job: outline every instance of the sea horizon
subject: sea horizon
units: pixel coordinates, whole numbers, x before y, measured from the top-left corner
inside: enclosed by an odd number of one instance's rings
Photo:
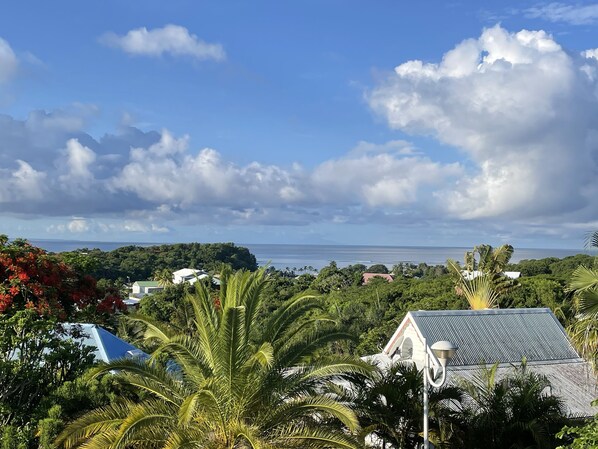
[[[357,244],[346,245],[340,244],[290,244],[268,243],[243,243],[231,242],[238,246],[247,248],[255,256],[259,266],[268,265],[278,269],[300,269],[304,267],[312,267],[319,270],[333,261],[340,267],[356,264],[366,265],[383,264],[390,267],[398,263],[425,263],[429,265],[445,265],[447,259],[462,260],[465,252],[470,251],[472,247],[422,246],[363,245]],[[129,242],[93,241],[58,239],[27,239],[30,243],[54,253],[86,248],[107,251],[130,245],[146,247],[191,242]],[[595,254],[595,252],[583,249],[543,248],[516,248],[510,262],[516,263],[525,259],[540,259],[550,257],[562,258],[578,254]]]

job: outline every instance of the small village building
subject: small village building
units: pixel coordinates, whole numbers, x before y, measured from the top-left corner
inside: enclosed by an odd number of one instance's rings
[[[369,283],[372,279],[376,278],[380,278],[384,279],[389,282],[392,282],[394,279],[392,275],[391,274],[379,273],[373,273],[365,272],[367,273],[363,273],[362,280],[362,285],[365,285]]]
[[[462,270],[462,274],[464,279],[467,280],[472,280],[476,278],[485,274],[485,272],[476,270],[474,271]],[[502,276],[503,275],[508,278],[513,279],[519,279],[521,276],[521,272],[509,271],[502,272]]]
[[[144,359],[149,356],[139,349],[114,335],[100,326],[93,324],[81,323],[63,324],[64,329],[71,332],[79,331],[81,336],[74,339],[79,341],[84,346],[93,348],[93,352],[96,362],[103,362],[108,363],[116,360],[125,358],[130,359]],[[68,335],[63,338],[73,338]]]
[[[129,297],[123,301],[127,308],[127,311],[131,312],[135,312],[139,309],[141,300],[138,298],[133,297]]]
[[[449,364],[449,382],[455,382],[458,378],[471,379],[478,374],[481,365],[490,366],[498,362],[497,377],[504,376],[525,359],[528,369],[547,377],[551,384],[552,393],[562,397],[570,414],[581,417],[593,416],[598,410],[589,404],[598,396],[597,383],[590,364],[581,358],[570,342],[565,331],[550,309],[546,308],[530,309],[506,309],[415,311],[407,314],[382,352],[369,358],[383,365],[398,361],[415,363],[420,370],[424,364],[424,338],[428,346],[438,341],[447,340],[457,345],[459,349]]]
[[[158,292],[164,289],[157,281],[135,281],[132,286],[132,297],[140,298],[146,295]]]
[[[203,279],[208,277],[208,273],[202,270],[189,268],[185,268],[173,272],[173,284],[180,284],[186,282],[191,284],[195,283],[199,279]]]

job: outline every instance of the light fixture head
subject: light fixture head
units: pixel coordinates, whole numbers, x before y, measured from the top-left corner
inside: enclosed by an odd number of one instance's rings
[[[434,343],[431,347],[431,349],[434,353],[443,367],[447,365],[448,361],[453,358],[458,348],[455,344],[445,340]]]

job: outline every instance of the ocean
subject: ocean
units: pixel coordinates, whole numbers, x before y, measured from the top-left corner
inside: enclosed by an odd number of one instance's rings
[[[305,267],[312,267],[318,270],[334,261],[341,267],[357,263],[369,266],[375,264],[384,264],[390,267],[399,262],[405,262],[417,264],[424,263],[431,265],[445,264],[448,258],[462,261],[465,252],[472,248],[460,247],[393,246],[339,245],[305,245],[283,244],[246,244],[240,243],[237,245],[246,247],[255,255],[260,267],[267,264],[278,269],[299,269]],[[81,248],[97,248],[106,251],[129,245],[148,246],[157,245],[157,243],[81,241],[57,240],[30,240],[31,243],[52,252],[70,251]],[[516,248],[511,262],[517,262],[523,259],[538,259],[550,257],[561,258],[581,253],[590,254],[590,252],[579,249],[551,249],[529,248]]]

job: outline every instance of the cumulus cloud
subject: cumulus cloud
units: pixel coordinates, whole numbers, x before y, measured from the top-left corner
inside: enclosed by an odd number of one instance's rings
[[[168,54],[175,56],[184,56],[199,60],[209,60],[222,61],[227,57],[223,45],[216,43],[208,43],[198,38],[195,34],[191,34],[187,28],[177,25],[170,24],[163,27],[149,30],[144,27],[131,30],[123,36],[110,32],[100,37],[100,42],[106,45],[120,49],[130,54],[159,57]]]
[[[20,160],[16,160],[17,168],[13,171],[4,169],[0,169],[1,178],[0,181],[0,202],[5,202],[10,203],[21,200],[25,201],[40,200],[44,198],[44,191],[46,174],[40,171],[35,170],[31,165],[24,161]]]
[[[590,4],[586,5],[557,2],[553,2],[546,4],[541,4],[524,10],[524,15],[529,18],[539,18],[553,22],[562,22],[574,25],[582,25],[593,24],[598,21],[598,4]]]
[[[108,134],[97,140],[84,132],[62,111],[46,112],[38,111],[22,121],[0,116],[0,135],[5,134],[8,138],[0,141],[0,149],[4,150],[0,163],[3,176],[0,182],[0,206],[3,212],[34,216],[85,216],[90,217],[125,216],[131,219],[117,228],[90,221],[70,220],[53,231],[72,232],[88,232],[170,232],[166,222],[281,224],[304,224],[336,218],[346,221],[361,220],[376,213],[376,208],[390,209],[413,206],[421,198],[431,205],[430,192],[449,180],[457,178],[463,173],[460,165],[433,162],[408,142],[396,140],[380,144],[360,142],[343,157],[325,161],[309,171],[298,164],[279,166],[255,161],[244,165],[237,164],[213,148],[193,149],[188,136],[176,137],[167,130],[147,133],[128,127],[115,134]]]
[[[4,83],[12,79],[17,71],[18,65],[18,60],[14,52],[8,42],[0,37],[0,84]]]
[[[439,63],[408,61],[396,67],[393,75],[368,94],[368,101],[373,110],[385,117],[391,127],[411,133],[432,134],[441,142],[459,148],[475,167],[452,187],[439,189],[434,194],[452,215],[465,219],[498,217],[509,218],[541,217],[567,213],[581,213],[596,208],[596,177],[598,153],[598,86],[594,74],[598,61],[588,53],[581,55],[567,52],[545,31],[523,31],[512,33],[498,26],[484,30],[480,38],[465,40],[446,53]]]

